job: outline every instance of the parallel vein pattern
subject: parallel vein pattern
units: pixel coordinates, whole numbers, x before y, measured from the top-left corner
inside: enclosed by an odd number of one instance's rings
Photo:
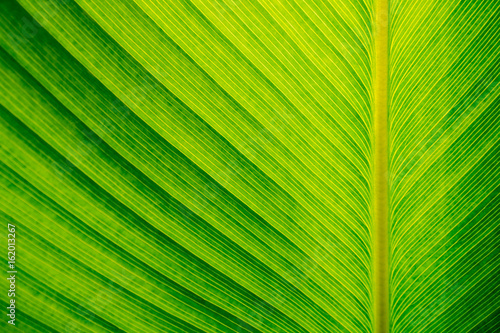
[[[500,330],[498,316],[500,306],[499,287],[500,226],[499,221],[500,205],[499,141],[500,107],[500,56],[498,52],[500,9],[496,1],[393,1],[391,7],[390,92],[390,148],[391,280],[390,284],[391,304],[391,332],[496,332]]]
[[[374,264],[381,259],[374,244],[377,191],[375,171],[377,132],[374,109],[379,98],[376,78],[377,32],[374,1],[282,0],[2,0],[0,10],[0,222],[16,224],[19,285],[16,328],[1,320],[1,331],[50,332],[372,332],[388,323],[373,316],[377,306]],[[498,332],[500,320],[500,208],[500,104],[499,5],[493,1],[394,0],[389,2],[388,98],[389,174],[389,258],[389,332]],[[3,291],[0,302],[4,308],[9,300]],[[0,233],[5,240],[6,227]]]
[[[372,59],[372,2],[190,1],[167,1],[7,0],[0,3],[0,129],[1,140],[0,161],[1,221],[18,225],[18,263],[24,291],[19,298],[19,328],[24,332],[371,332],[373,327],[372,264]]]

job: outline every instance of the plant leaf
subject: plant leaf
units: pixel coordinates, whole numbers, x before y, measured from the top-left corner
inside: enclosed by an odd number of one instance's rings
[[[391,8],[391,16],[390,85],[390,163],[391,279],[390,283],[391,305],[391,332],[470,332],[483,321],[491,320],[490,315],[500,307],[498,295],[499,243],[498,212],[499,187],[498,156],[500,87],[499,82],[498,28],[499,6],[496,2],[412,1],[407,2],[393,1]],[[493,332],[499,329],[493,326],[483,332]]]
[[[109,3],[20,1],[22,7],[12,1],[3,3],[2,34],[9,37],[3,43],[2,67],[4,96],[3,131],[7,144],[2,152],[8,201],[2,211],[21,223],[38,235],[30,244],[34,249],[44,239],[46,252],[36,251],[42,258],[57,250],[66,252],[60,263],[78,259],[76,274],[92,278],[87,269],[95,269],[104,279],[125,289],[105,292],[122,301],[97,308],[83,301],[85,287],[68,273],[46,287],[59,291],[59,283],[72,281],[70,299],[122,330],[144,330],[141,325],[181,325],[206,331],[369,331],[371,327],[371,160],[369,12],[362,8],[341,8],[355,14],[347,23],[332,15],[339,25],[315,33],[320,40],[301,41],[316,25],[304,22],[302,34],[291,36],[276,44],[290,30],[281,19],[268,26],[267,41],[256,37],[263,21],[270,19],[269,8],[249,6],[234,10],[233,24],[247,24],[246,33],[238,38],[224,34],[221,20],[209,19],[194,5],[163,3],[161,10],[151,12],[146,5],[129,2]],[[36,195],[53,202],[52,206],[34,204],[35,209],[61,210],[70,217],[59,219],[57,227],[65,232],[49,233],[44,226],[55,222],[28,219],[21,203]],[[122,319],[121,312],[130,312],[130,293],[141,296],[161,312],[157,317]],[[99,232],[106,241],[95,241],[103,258],[98,263],[89,262],[90,234]],[[26,19],[33,27],[33,38],[24,38],[21,45],[12,42],[26,30]],[[53,261],[42,266],[25,267],[33,276],[57,263]],[[16,184],[32,184],[30,190],[14,192],[7,190]],[[237,46],[235,41],[256,45],[263,53]],[[346,33],[353,38],[348,49],[339,49]],[[186,26],[193,27],[189,40],[179,34]],[[174,19],[166,25],[155,13]],[[288,17],[298,19],[292,7],[287,9]],[[251,20],[238,11],[255,13]],[[325,67],[324,58],[337,67]],[[351,54],[352,59],[341,57],[340,52]],[[320,11],[308,5],[303,10]]]
[[[0,187],[0,221],[16,225],[16,331],[33,332],[388,332],[492,332],[498,330],[499,223],[499,74],[498,35],[499,5],[493,1],[471,2],[420,0],[335,1],[159,0],[7,0],[0,2]],[[12,298],[2,291],[1,303],[6,307]],[[389,282],[377,269],[389,267]],[[14,328],[4,320],[1,331]],[[382,47],[387,31],[389,51]],[[388,295],[390,301],[387,309],[382,298]]]

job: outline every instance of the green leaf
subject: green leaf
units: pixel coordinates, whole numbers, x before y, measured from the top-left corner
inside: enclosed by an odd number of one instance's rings
[[[498,331],[500,243],[499,226],[499,85],[498,24],[500,6],[493,1],[476,2],[436,1],[374,1],[123,0],[7,0],[0,2],[0,214],[2,239],[8,240],[7,224],[16,225],[16,297],[7,296],[8,283],[0,299],[5,308],[13,298],[16,302],[16,326],[9,324],[4,314],[1,329],[28,332],[490,332]]]
[[[498,26],[500,7],[494,2],[441,3],[429,1],[421,4],[417,2],[395,2],[391,10],[393,21],[390,29],[391,47],[391,94],[389,118],[390,130],[390,197],[391,327],[394,332],[471,332],[500,307],[498,294],[499,252],[499,148],[500,63],[497,48],[499,39]],[[492,326],[486,332],[495,332],[499,328]]]

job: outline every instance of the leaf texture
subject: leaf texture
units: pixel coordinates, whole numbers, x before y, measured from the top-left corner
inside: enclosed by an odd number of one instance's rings
[[[0,9],[0,221],[16,225],[18,284],[16,332],[375,332],[374,255],[374,162],[375,156],[374,99],[376,19],[374,1],[122,0],[3,0]],[[389,319],[391,332],[494,332],[498,330],[499,288],[498,170],[499,108],[498,3],[417,0],[389,2],[389,137],[389,256],[390,280],[387,286],[390,297]],[[2,320],[2,330],[14,329]],[[9,300],[2,291],[4,309]]]
[[[33,235],[25,246],[34,258],[24,258],[26,274],[34,277],[34,288],[61,293],[96,316],[73,322],[84,330],[107,329],[94,318],[102,317],[106,324],[127,331],[314,331],[370,331],[372,323],[371,262],[371,42],[369,23],[372,15],[367,4],[321,4],[275,9],[242,2],[235,9],[199,3],[120,3],[9,1],[2,3],[2,40],[3,109],[2,115],[4,191],[8,199],[1,210]],[[133,303],[139,300],[159,313],[155,316],[133,315]],[[229,33],[228,24],[242,26],[239,37]],[[303,31],[293,32],[288,20],[299,21]],[[86,276],[94,289],[78,280],[77,276]],[[213,10],[232,12],[220,19]],[[350,12],[348,23],[336,11]],[[111,298],[102,308],[92,303]],[[49,270],[53,278],[37,276]],[[50,269],[64,265],[76,270]],[[102,293],[96,301],[88,295]],[[48,321],[56,331],[62,328]]]
[[[500,305],[498,296],[499,254],[499,148],[500,58],[498,53],[500,8],[496,2],[416,1],[394,1],[391,10],[390,89],[390,194],[391,332],[474,332],[476,327],[486,325]],[[498,332],[498,326],[494,325],[481,331]]]

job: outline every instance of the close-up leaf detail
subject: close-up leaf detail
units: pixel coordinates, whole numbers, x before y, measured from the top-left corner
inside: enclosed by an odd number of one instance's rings
[[[0,332],[373,332],[377,333],[448,332],[500,332],[500,3],[494,0],[339,0],[0,0],[0,233],[4,259],[8,256],[8,225],[15,225],[16,307],[14,323],[8,315],[9,289],[7,259],[2,267]]]

